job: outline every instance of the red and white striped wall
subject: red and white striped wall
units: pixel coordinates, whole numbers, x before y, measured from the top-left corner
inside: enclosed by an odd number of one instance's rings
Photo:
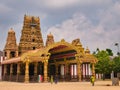
[[[96,75],[96,79],[102,79],[103,75],[104,74],[101,74],[97,73]]]
[[[70,67],[70,74],[72,78],[77,78],[77,64],[71,64]]]
[[[90,63],[83,63],[81,67],[82,71],[83,78],[87,78],[85,77],[88,76],[92,75],[91,68],[90,67]]]
[[[90,63],[85,63],[81,65],[81,69],[83,77],[84,78],[86,78],[86,76],[91,76],[92,74],[91,68],[90,67]],[[70,64],[70,68],[69,66],[71,78],[77,78],[77,64]],[[61,65],[60,68],[60,72],[61,76],[64,76],[66,72],[65,67],[65,65]]]

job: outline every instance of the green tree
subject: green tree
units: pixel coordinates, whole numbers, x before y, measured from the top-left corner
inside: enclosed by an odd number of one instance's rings
[[[103,50],[101,52],[100,50],[94,55],[97,57],[98,61],[95,66],[96,73],[100,73],[103,74],[103,79],[105,79],[105,74],[108,74],[112,72],[113,68],[113,61],[111,61],[109,56],[108,52]]]
[[[109,55],[109,56],[113,56],[113,53],[111,49],[106,49],[106,50]]]
[[[114,64],[113,71],[117,73],[120,72],[120,55],[119,57],[115,57],[113,60]]]

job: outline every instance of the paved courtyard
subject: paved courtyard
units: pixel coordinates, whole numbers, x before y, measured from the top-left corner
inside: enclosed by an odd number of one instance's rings
[[[120,86],[111,86],[112,81],[111,83],[111,81],[97,81],[95,82],[95,86],[91,86],[91,83],[89,82],[59,82],[58,84],[54,84],[53,82],[53,84],[47,83],[26,83],[28,84],[24,83],[10,82],[8,82],[0,81],[0,90],[120,90]],[[106,86],[109,85],[110,85],[110,86]]]

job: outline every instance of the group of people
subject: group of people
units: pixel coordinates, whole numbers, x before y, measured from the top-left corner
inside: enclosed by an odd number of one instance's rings
[[[58,81],[58,79],[57,74],[54,78],[51,74],[50,81],[52,85],[54,81],[55,83],[56,85]]]
[[[54,81],[56,85],[58,82],[58,76],[56,74],[53,78],[53,74],[52,76],[51,74],[50,81],[52,85]],[[96,78],[92,75],[90,79],[90,81],[92,85],[93,87],[94,85],[95,79]],[[39,75],[38,78],[38,82],[42,82],[43,80],[42,75]]]
[[[50,81],[52,85],[54,81],[56,85],[58,82],[58,78],[56,74],[53,78],[53,75],[50,76]],[[39,83],[43,82],[43,78],[42,75],[38,75],[38,81]]]

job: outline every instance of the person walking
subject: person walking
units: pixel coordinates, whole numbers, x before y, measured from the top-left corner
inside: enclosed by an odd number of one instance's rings
[[[50,80],[51,84],[53,84],[53,77],[52,74]]]
[[[92,84],[93,87],[94,85],[95,79],[93,75],[92,75],[90,79],[90,81]]]
[[[58,76],[56,74],[55,76],[55,84],[57,84],[58,80]]]

